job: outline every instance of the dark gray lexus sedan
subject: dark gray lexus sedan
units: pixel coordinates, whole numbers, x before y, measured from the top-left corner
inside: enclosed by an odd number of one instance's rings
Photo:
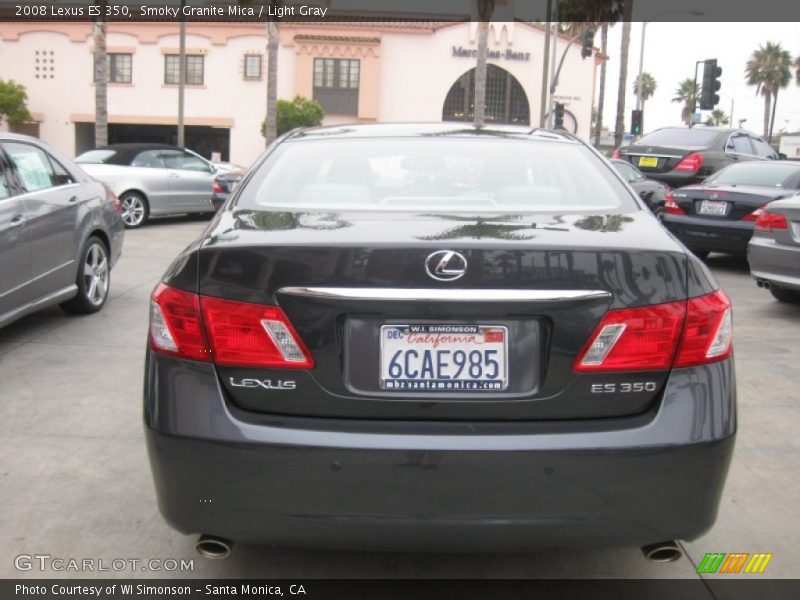
[[[656,560],[680,556],[675,540],[697,538],[713,525],[734,445],[736,425],[730,303],[704,265],[666,232],[608,162],[588,146],[566,134],[518,128],[474,128],[460,124],[343,126],[292,132],[277,141],[253,167],[203,235],[177,258],[153,293],[145,379],[144,417],[151,464],[162,514],[179,532],[201,534],[198,549],[207,556],[227,556],[232,541],[289,546],[418,550],[514,550],[571,545],[639,545]]]

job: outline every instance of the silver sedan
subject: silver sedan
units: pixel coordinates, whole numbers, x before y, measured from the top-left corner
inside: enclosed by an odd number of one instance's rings
[[[139,143],[135,144],[117,144],[88,151],[77,157],[76,161],[91,176],[108,185],[119,198],[122,205],[122,217],[126,227],[135,228],[144,224],[150,216],[192,213],[213,213],[214,209],[211,200],[213,191],[212,182],[218,170],[213,164],[196,154],[185,149],[168,145]]]
[[[751,273],[759,287],[768,289],[778,301],[792,303],[800,303],[800,194],[790,198],[771,202],[759,215],[755,223],[754,234],[750,241],[748,249],[748,259]]]
[[[103,184],[92,179],[71,161],[56,150],[31,137],[0,132],[0,327],[40,309],[58,304],[67,312],[87,314],[100,310],[108,299],[111,270],[121,255],[124,232],[118,200]]]

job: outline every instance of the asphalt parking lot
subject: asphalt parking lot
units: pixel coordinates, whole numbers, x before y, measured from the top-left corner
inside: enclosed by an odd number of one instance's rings
[[[512,555],[417,555],[290,550],[237,546],[227,561],[209,561],[194,552],[195,538],[173,532],[158,514],[143,438],[141,396],[149,294],[172,258],[204,229],[203,219],[169,219],[127,232],[123,257],[112,275],[111,298],[102,313],[72,318],[54,307],[0,330],[0,526],[4,542],[0,547],[0,577],[290,577],[406,577],[691,578],[706,552],[767,552],[775,555],[762,577],[796,577],[800,554],[800,521],[795,517],[800,488],[798,469],[800,418],[800,306],[782,305],[752,283],[744,260],[713,254],[707,262],[733,302],[739,406],[739,432],[735,454],[716,527],[700,540],[682,543],[687,556],[672,564],[648,563],[637,548],[597,548]],[[76,560],[153,559],[193,559],[193,571],[116,571],[104,572],[20,571],[15,567],[15,556],[36,554]]]

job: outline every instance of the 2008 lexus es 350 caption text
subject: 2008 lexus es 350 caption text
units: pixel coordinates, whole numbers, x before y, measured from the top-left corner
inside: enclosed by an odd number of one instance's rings
[[[634,545],[664,549],[664,557],[675,556],[673,540],[698,538],[713,525],[734,445],[736,422],[730,303],[704,265],[666,231],[605,159],[572,136],[543,130],[494,127],[478,129],[462,124],[406,125],[344,126],[297,131],[280,138],[256,163],[202,236],[177,258],[153,293],[145,381],[144,416],[152,469],[162,514],[177,531],[202,535],[201,548],[211,555],[227,554],[231,541],[284,546],[418,550],[517,550],[570,545]]]

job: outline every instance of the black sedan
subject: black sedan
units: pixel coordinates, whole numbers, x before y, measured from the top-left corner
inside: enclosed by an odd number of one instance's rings
[[[794,195],[800,190],[800,163],[792,161],[772,161],[768,162],[748,162],[727,167],[702,183],[673,190],[672,198],[668,199],[663,220],[665,226],[698,255],[703,257],[712,251],[740,255],[745,255],[758,216],[772,201]]]
[[[623,159],[639,169],[646,177],[664,182],[672,187],[679,187],[699,182],[726,166],[742,162],[772,160],[778,159],[779,155],[762,139],[744,130],[704,127],[683,128],[669,127],[656,130],[644,136],[634,144],[614,150],[614,158]]]
[[[611,159],[611,163],[647,205],[654,214],[660,218],[664,212],[667,199],[670,192],[669,186],[657,181],[647,178],[635,167],[626,161],[619,159]]]
[[[713,525],[734,444],[736,421],[730,303],[703,264],[670,235],[598,152],[570,135],[526,128],[478,128],[454,124],[354,125],[297,131],[271,145],[201,237],[178,257],[153,292],[144,390],[146,436],[161,513],[179,532],[201,534],[198,549],[207,556],[226,556],[233,541],[293,546],[444,550],[504,550],[586,544],[644,546],[649,556],[671,560],[681,555],[674,539],[695,539]]]
[[[217,174],[212,181],[212,193],[211,202],[215,211],[219,209],[227,200],[236,185],[244,177],[244,170],[237,168],[229,172]]]

